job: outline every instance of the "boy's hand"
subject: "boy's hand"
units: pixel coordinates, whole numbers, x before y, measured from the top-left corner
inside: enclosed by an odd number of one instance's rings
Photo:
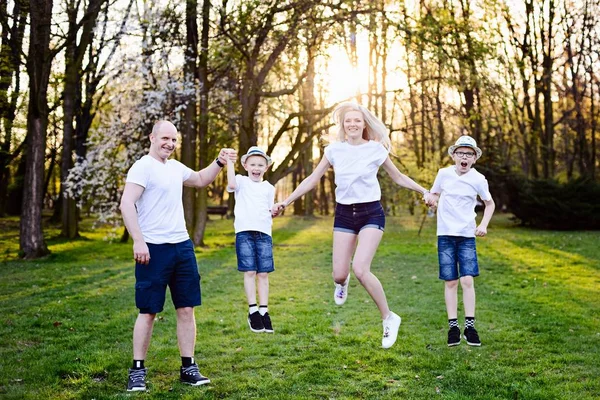
[[[228,149],[227,156],[227,160],[232,162],[235,163],[237,159],[237,151],[234,149]]]
[[[436,208],[437,206],[437,204],[438,196],[429,192],[427,192],[423,197],[423,199],[426,205],[432,208]]]
[[[272,216],[276,216],[280,214],[285,208],[286,207],[285,202],[281,202],[274,204],[271,211],[272,215]]]
[[[487,227],[481,225],[476,228],[475,235],[481,237],[485,236],[487,233]]]

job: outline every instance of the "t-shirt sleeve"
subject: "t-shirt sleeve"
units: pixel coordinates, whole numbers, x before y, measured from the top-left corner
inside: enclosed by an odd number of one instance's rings
[[[325,156],[330,164],[333,166],[334,165],[334,161],[333,152],[334,154],[333,144],[332,144],[325,147],[324,152]]]
[[[430,192],[433,193],[441,194],[441,190],[442,174],[440,169],[437,174]]]
[[[147,187],[149,176],[149,169],[145,167],[142,158],[141,160],[136,161],[129,170],[127,175],[126,182],[129,183],[133,183],[141,186],[145,188]]]
[[[383,144],[379,143],[379,149],[377,155],[378,159],[377,160],[379,166],[380,166],[385,162],[389,155],[389,151]]]
[[[489,191],[489,187],[487,179],[483,178],[482,178],[477,188],[478,195],[480,196],[482,200],[487,201],[491,200],[492,198],[491,194]]]
[[[239,192],[246,184],[247,183],[245,178],[246,178],[245,176],[238,174],[235,176],[236,182],[236,187],[235,192]]]

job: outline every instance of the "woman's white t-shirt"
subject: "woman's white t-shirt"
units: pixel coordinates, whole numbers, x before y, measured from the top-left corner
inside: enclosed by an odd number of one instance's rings
[[[176,160],[167,160],[165,164],[148,155],[147,154],[133,164],[127,175],[126,182],[136,184],[144,187],[144,191],[136,203],[138,218],[138,223],[146,243],[158,244],[173,243],[179,243],[189,239],[189,235],[186,228],[182,200],[183,182],[187,180],[194,171]]]
[[[372,140],[360,145],[351,145],[346,142],[335,142],[325,148],[325,156],[334,169],[336,188],[335,192],[336,202],[343,204],[351,204],[377,201],[381,199],[381,191],[377,177],[378,170],[388,157],[389,151],[380,143]]]
[[[437,235],[457,236],[466,237],[475,237],[476,224],[475,219],[476,215],[475,208],[478,194],[484,202],[492,199],[486,178],[480,173],[472,168],[466,173],[462,175],[457,174],[454,165],[439,170],[430,192],[440,194],[437,211]]]
[[[246,231],[257,231],[272,236],[272,222],[271,209],[274,204],[275,192],[274,186],[267,181],[256,182],[246,176],[240,175],[236,175],[235,203],[234,212],[234,225],[235,233]],[[229,193],[234,191],[228,188]]]

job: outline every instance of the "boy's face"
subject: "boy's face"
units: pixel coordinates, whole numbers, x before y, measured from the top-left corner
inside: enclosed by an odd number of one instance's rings
[[[262,181],[264,174],[268,168],[267,160],[263,157],[258,155],[254,155],[246,158],[246,161],[243,165],[244,169],[248,172],[248,177],[253,181],[258,182]]]
[[[456,168],[456,172],[460,175],[467,173],[476,161],[476,153],[474,149],[469,147],[459,147],[453,152],[452,158],[455,163]]]

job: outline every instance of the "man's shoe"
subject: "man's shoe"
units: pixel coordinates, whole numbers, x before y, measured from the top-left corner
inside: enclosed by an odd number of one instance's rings
[[[389,315],[383,322],[383,330],[382,347],[386,349],[391,347],[395,342],[397,338],[398,332],[401,322],[401,318],[396,314],[391,311]]]
[[[147,368],[141,369],[129,369],[128,380],[127,391],[146,391],[146,384]]]
[[[475,328],[465,328],[464,332],[464,336],[466,340],[468,345],[473,346],[481,346],[481,343],[477,332]]]
[[[267,311],[263,316],[262,314],[262,321],[264,328],[264,332],[268,333],[272,333],[274,332],[269,314]]]
[[[347,299],[350,276],[350,272],[344,284],[339,284],[335,283],[334,298],[335,303],[338,305],[343,305]]]
[[[448,339],[447,343],[449,347],[456,346],[460,344],[461,338],[460,329],[457,327],[453,327],[449,329],[448,334]]]
[[[252,332],[260,333],[265,331],[265,328],[263,324],[263,320],[259,312],[257,311],[253,313],[248,315],[248,324]]]
[[[198,386],[210,383],[210,380],[206,377],[202,375],[199,371],[197,364],[194,363],[188,367],[181,367],[180,372],[180,376],[181,382],[194,386]]]

